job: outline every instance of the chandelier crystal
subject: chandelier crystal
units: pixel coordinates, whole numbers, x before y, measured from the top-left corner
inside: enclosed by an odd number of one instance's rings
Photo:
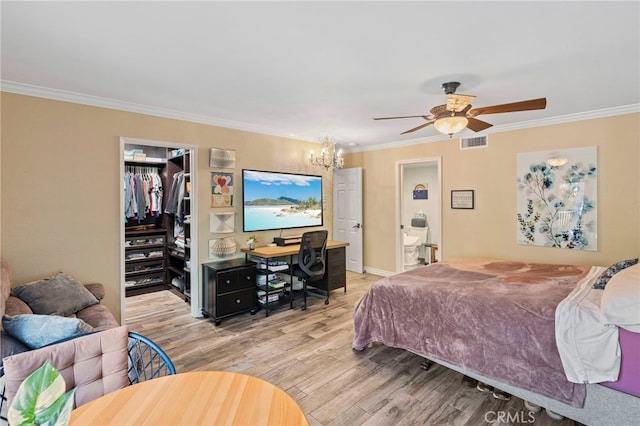
[[[341,150],[336,150],[336,144],[327,135],[321,139],[322,145],[320,155],[316,156],[313,150],[311,151],[309,160],[312,165],[323,167],[326,169],[334,169],[332,170],[341,169],[344,165],[344,160]]]

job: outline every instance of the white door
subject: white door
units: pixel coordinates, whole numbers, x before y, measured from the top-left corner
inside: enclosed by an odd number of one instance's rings
[[[363,247],[362,224],[362,168],[348,168],[334,171],[333,180],[333,240],[349,242],[349,246],[346,247],[346,269],[353,272],[359,273],[363,273]]]

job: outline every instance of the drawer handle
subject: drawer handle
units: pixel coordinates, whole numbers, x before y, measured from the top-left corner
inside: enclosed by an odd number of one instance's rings
[[[246,276],[246,280],[251,281],[251,276]]]
[[[238,298],[235,300],[236,304],[240,304],[241,302],[242,301]]]
[[[229,284],[232,282],[230,280],[226,280],[226,283]]]

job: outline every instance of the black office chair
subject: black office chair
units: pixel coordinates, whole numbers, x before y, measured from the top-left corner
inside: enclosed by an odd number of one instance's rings
[[[302,235],[298,257],[298,262],[294,267],[293,273],[297,278],[303,282],[303,301],[302,310],[306,310],[307,306],[307,284],[321,280],[325,273],[325,260],[328,231],[324,230],[306,232]],[[327,296],[324,304],[329,304],[329,295],[327,290]]]

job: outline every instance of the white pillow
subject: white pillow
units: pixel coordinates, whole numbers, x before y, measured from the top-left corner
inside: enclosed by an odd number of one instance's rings
[[[600,308],[608,323],[619,326],[633,332],[640,333],[640,264],[636,264],[617,273],[609,280],[603,292],[601,300]]]

